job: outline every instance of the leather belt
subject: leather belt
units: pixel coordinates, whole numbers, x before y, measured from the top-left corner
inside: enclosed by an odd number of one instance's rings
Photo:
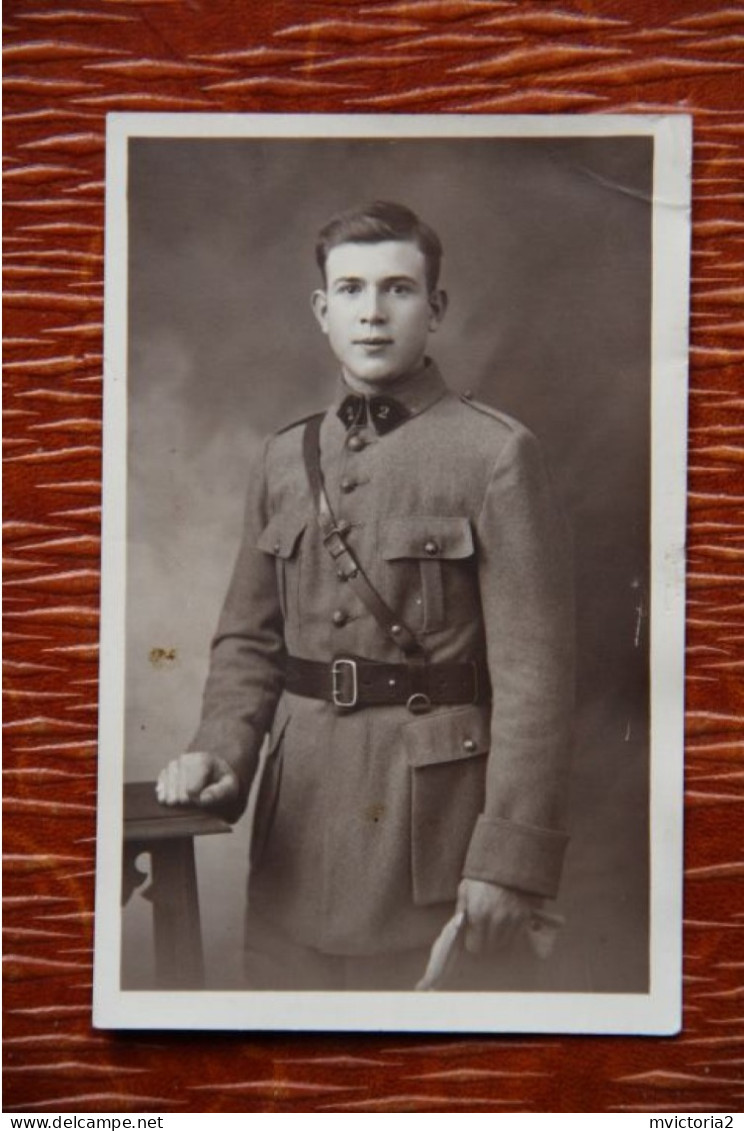
[[[404,705],[414,714],[426,713],[434,705],[474,704],[487,701],[490,696],[490,686],[485,665],[478,661],[413,665],[404,663],[387,663],[371,661],[348,655],[338,655],[330,663],[309,660],[291,656],[287,658],[285,687],[290,693],[331,702],[341,712],[365,707],[389,705]]]

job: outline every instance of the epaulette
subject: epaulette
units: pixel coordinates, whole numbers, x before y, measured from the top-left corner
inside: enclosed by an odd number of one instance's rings
[[[516,419],[482,402],[475,400],[472,395],[467,393],[459,396],[460,401],[474,410],[497,421],[511,430],[524,428]]]
[[[310,420],[316,417],[325,415],[325,412],[314,412],[290,423],[279,429],[274,433],[276,436],[281,435],[295,428],[306,423]]]

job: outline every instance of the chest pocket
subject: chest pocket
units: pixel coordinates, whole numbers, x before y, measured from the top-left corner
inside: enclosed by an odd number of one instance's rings
[[[393,607],[402,609],[411,628],[422,633],[436,632],[472,615],[474,541],[469,518],[456,516],[407,516],[382,520],[380,532],[381,556],[390,566],[388,573]]]
[[[302,536],[308,522],[306,513],[283,511],[274,515],[259,537],[257,544],[258,549],[271,556],[276,560],[277,585],[282,614],[285,621],[297,619],[299,606],[300,562],[300,548]]]

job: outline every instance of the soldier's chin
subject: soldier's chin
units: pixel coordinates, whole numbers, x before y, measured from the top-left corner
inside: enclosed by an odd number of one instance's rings
[[[394,380],[401,376],[400,369],[381,359],[370,358],[365,362],[355,364],[353,368],[347,369],[351,376],[361,381],[366,381],[374,383],[379,383]]]

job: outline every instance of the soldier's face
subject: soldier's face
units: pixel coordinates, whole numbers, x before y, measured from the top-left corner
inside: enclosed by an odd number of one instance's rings
[[[375,384],[393,380],[419,368],[423,363],[428,335],[438,328],[446,308],[446,295],[441,291],[430,293],[427,286],[424,255],[413,242],[387,241],[373,244],[342,243],[331,250],[326,261],[326,290],[313,293],[313,306],[317,319],[349,381]]]

